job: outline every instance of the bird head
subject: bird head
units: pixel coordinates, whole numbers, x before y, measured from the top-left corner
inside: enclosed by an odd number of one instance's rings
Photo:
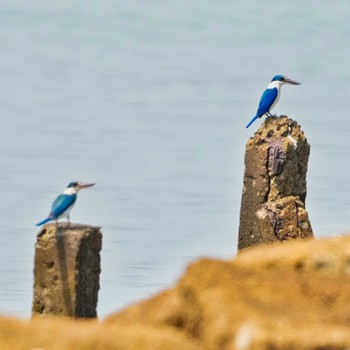
[[[301,85],[301,83],[297,81],[290,79],[285,76],[281,75],[275,75],[271,81],[272,82],[277,81],[275,82],[280,82],[281,85],[286,84],[297,85]]]
[[[76,193],[81,189],[82,189],[94,186],[96,184],[94,183],[87,183],[75,181],[74,182],[70,182],[67,187],[67,189],[68,189],[75,192]]]

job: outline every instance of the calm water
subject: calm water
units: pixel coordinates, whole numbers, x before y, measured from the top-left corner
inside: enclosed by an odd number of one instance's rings
[[[286,86],[275,113],[286,114],[301,123],[311,145],[307,206],[315,233],[318,238],[344,233],[350,229],[349,202],[350,117],[349,113],[350,55],[349,1],[326,2],[280,1],[180,1],[172,2],[143,0],[113,1],[25,1],[3,0],[0,6],[0,100],[1,120],[0,139],[1,179],[0,312],[28,318],[31,309],[33,256],[37,229],[34,225],[48,213],[53,199],[71,180],[96,181],[97,187],[81,193],[72,215],[73,222],[102,226],[103,240],[101,285],[98,313],[103,316],[171,285],[182,273],[187,263],[201,256],[227,258],[235,256],[242,183],[244,147],[247,140],[257,128],[258,122],[246,131],[245,126],[255,112],[260,95],[274,74],[284,74],[304,83],[300,87]]]

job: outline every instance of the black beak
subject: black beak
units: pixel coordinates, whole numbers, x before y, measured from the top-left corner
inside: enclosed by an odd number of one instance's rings
[[[296,81],[288,78],[284,78],[284,79],[283,81],[288,84],[295,85],[301,85],[301,82]]]
[[[87,183],[79,182],[78,185],[80,188],[81,189],[91,187],[95,185],[95,183]]]

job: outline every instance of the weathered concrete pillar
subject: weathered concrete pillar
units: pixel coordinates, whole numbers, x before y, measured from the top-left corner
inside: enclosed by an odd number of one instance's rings
[[[83,225],[60,223],[59,225],[53,224],[45,225],[38,234],[35,249],[34,288],[34,294],[32,310],[33,315],[38,314],[46,314],[63,315],[75,317],[96,317],[96,310],[99,286],[100,262],[100,253],[102,241],[102,234],[99,227]]]
[[[254,245],[300,238],[313,238],[311,226],[305,206],[306,192],[306,177],[310,147],[300,126],[294,121],[285,116],[278,117],[268,117],[255,134],[247,141],[245,156],[245,168],[241,207],[239,233],[238,250]]]

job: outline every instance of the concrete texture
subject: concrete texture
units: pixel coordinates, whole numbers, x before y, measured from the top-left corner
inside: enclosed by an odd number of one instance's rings
[[[238,249],[242,249],[259,244],[278,242],[292,239],[305,238],[313,238],[313,233],[305,206],[307,190],[306,185],[306,178],[310,148],[306,138],[299,124],[285,116],[278,117],[268,117],[253,136],[247,142],[245,154],[245,167],[241,206],[239,232]]]
[[[96,310],[99,286],[100,262],[100,253],[102,241],[102,235],[99,227],[94,227],[85,225],[67,224],[60,223],[60,225],[52,224],[45,225],[38,235],[35,250],[34,285],[33,314],[44,314],[63,315],[77,317],[96,317]]]
[[[173,287],[150,298],[132,305],[100,322],[95,319],[89,320],[45,316],[35,317],[28,321],[0,318],[0,350],[7,350],[119,350],[176,350],[295,350],[350,350],[350,302],[350,235],[324,240],[294,240],[281,245],[266,245],[245,249],[234,260],[201,259],[191,264]]]

